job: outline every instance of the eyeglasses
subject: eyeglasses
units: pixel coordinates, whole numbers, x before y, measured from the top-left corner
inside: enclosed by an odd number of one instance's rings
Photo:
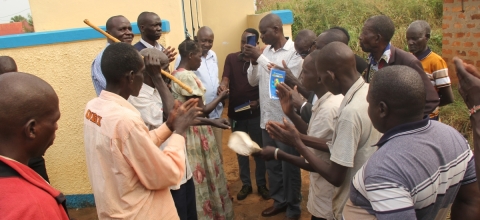
[[[309,55],[310,52],[312,48],[316,43],[316,41],[313,41],[308,50],[304,53],[302,53],[296,52],[296,55],[298,55],[302,57],[303,58],[304,58]]]

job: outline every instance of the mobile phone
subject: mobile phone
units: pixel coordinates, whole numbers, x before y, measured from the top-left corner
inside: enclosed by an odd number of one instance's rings
[[[254,35],[250,36],[247,36],[247,44],[254,46],[256,46],[256,36]]]

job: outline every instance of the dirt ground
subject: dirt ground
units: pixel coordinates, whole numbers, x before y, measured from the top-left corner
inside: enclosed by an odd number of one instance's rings
[[[225,130],[223,134],[223,145],[224,169],[227,179],[230,193],[234,198],[234,206],[235,220],[248,220],[257,219],[280,220],[285,219],[285,213],[281,213],[275,216],[267,218],[261,217],[261,212],[273,204],[273,200],[266,201],[257,194],[255,184],[253,187],[253,193],[248,196],[245,200],[239,201],[236,198],[236,194],[238,193],[242,186],[239,176],[238,162],[237,161],[236,154],[231,150],[227,146],[230,130]],[[301,220],[306,220],[311,218],[311,215],[307,212],[306,203],[308,196],[309,177],[307,172],[302,170],[302,201],[301,205],[302,211]],[[77,220],[90,220],[97,219],[96,208],[85,208],[81,209],[69,209],[69,215]],[[255,175],[254,174],[255,163],[252,157],[250,159],[250,167],[252,182],[254,184]],[[225,114],[224,117],[228,117]]]

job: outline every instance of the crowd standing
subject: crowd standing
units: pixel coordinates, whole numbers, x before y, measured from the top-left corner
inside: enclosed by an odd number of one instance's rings
[[[162,24],[160,16],[153,12],[142,12],[136,21],[142,38],[132,46],[134,37],[130,21],[122,15],[110,17],[106,22],[107,33],[121,41],[116,44],[110,39],[91,64],[91,77],[97,97],[87,103],[84,113],[84,138],[87,167],[99,219],[234,219],[233,197],[229,192],[223,166],[222,133],[224,129],[244,132],[263,149],[254,155],[256,192],[265,200],[273,199],[273,204],[257,216],[270,217],[285,212],[285,219],[299,219],[301,214],[301,168],[310,172],[307,207],[312,219],[445,219],[450,211],[450,219],[480,219],[480,211],[480,155],[473,153],[464,137],[453,128],[440,122],[439,107],[454,102],[446,61],[427,47],[431,29],[426,21],[413,21],[406,30],[409,53],[391,44],[395,29],[394,22],[386,15],[372,16],[365,21],[359,37],[361,49],[369,54],[367,61],[356,54],[347,46],[350,39],[349,31],[339,26],[325,30],[317,36],[312,30],[301,30],[294,40],[284,36],[282,20],[276,14],[268,14],[258,23],[258,31],[250,27],[239,34],[240,50],[227,55],[221,79],[218,70],[218,58],[213,49],[214,31],[206,26],[199,29],[194,39],[186,38],[178,47],[161,45]],[[58,98],[52,87],[45,81],[31,74],[19,72],[12,57],[0,56],[0,63],[0,122],[0,210],[2,219],[69,219],[65,196],[49,185],[43,154],[54,141],[60,115]],[[454,62],[459,82],[459,91],[469,109],[474,138],[474,150],[480,149],[480,72],[474,67],[455,57]],[[253,192],[248,156],[237,155],[242,188],[236,195],[237,200],[243,200]],[[270,72],[273,68],[285,71],[285,82],[276,86],[277,100],[270,97]],[[160,74],[161,70],[169,72],[171,63],[176,67],[170,74],[190,88],[192,93]],[[235,111],[235,106],[250,105],[249,111]],[[221,117],[228,98],[228,120]],[[247,43],[248,37],[254,37],[257,46]],[[260,40],[267,45],[262,50],[258,45]]]

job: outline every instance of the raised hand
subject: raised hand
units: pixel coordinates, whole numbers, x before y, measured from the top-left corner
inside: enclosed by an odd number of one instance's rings
[[[175,52],[175,48],[173,48],[169,46],[170,47],[165,48],[163,51],[167,56],[169,58],[169,62],[171,62],[175,60],[175,56],[177,55],[177,52]]]
[[[301,141],[300,139],[300,135],[297,129],[290,123],[284,118],[283,120],[283,124],[278,122],[269,121],[266,125],[266,129],[269,134],[273,139],[278,140],[290,146],[297,147],[295,146],[297,141]]]
[[[294,86],[299,85],[302,83],[294,76],[292,72],[288,67],[285,60],[282,60],[282,66],[284,67],[281,67],[273,63],[268,64],[267,66],[268,70],[271,70],[272,68],[281,70],[286,72],[286,76],[285,81],[286,84],[293,88]]]
[[[161,59],[158,57],[147,54],[148,55],[144,56],[145,69],[146,69],[148,75],[153,78],[159,76],[160,76],[161,62]],[[160,78],[162,77],[158,77]]]
[[[244,52],[245,56],[251,59],[251,61],[256,61],[258,58],[262,53],[259,47],[257,47],[247,44],[245,44],[244,47]]]
[[[286,115],[289,117],[290,117],[294,114],[295,114],[294,110],[292,94],[291,91],[292,89],[285,84],[283,83],[281,83],[277,85],[277,90],[276,90],[278,97],[279,97],[281,106],[284,113]]]
[[[222,101],[226,99],[227,97],[228,99],[229,93],[229,89],[227,89],[222,91],[218,94],[219,98],[220,96]]]
[[[456,72],[459,81],[459,85],[458,89],[460,94],[464,100],[464,101],[469,109],[476,105],[476,106],[480,105],[480,74],[476,67],[470,64],[467,64],[455,56],[454,61],[456,68]]]
[[[167,126],[170,130],[175,131],[180,134],[184,133],[188,127],[199,122],[195,119],[201,115],[202,115],[201,108],[197,107],[198,99],[190,99],[184,103],[180,105],[180,101],[176,100],[175,101],[174,107],[170,113],[166,123]]]

